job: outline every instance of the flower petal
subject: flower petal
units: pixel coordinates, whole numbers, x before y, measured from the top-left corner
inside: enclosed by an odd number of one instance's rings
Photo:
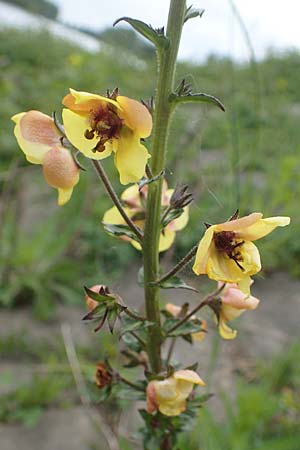
[[[105,158],[109,156],[112,151],[112,146],[108,141],[105,145],[105,150],[102,152],[95,151],[97,152],[92,151],[96,146],[100,138],[96,137],[92,139],[85,139],[85,132],[89,126],[86,116],[78,114],[68,109],[63,109],[62,114],[65,131],[66,135],[68,139],[71,143],[75,147],[87,157],[91,159],[100,160]]]
[[[183,211],[183,212],[180,217],[170,222],[167,226],[167,228],[172,230],[175,231],[179,231],[183,229],[187,224],[189,220],[189,210],[188,206],[186,206]]]
[[[151,134],[152,128],[152,117],[150,113],[146,107],[141,103],[137,101],[124,96],[118,96],[117,99],[118,104],[122,107],[122,111],[118,114],[124,121],[127,126],[136,133],[139,137],[143,138],[147,138]]]
[[[117,142],[117,147],[115,155],[115,163],[120,175],[120,181],[122,184],[126,184],[140,180],[144,174],[147,161],[150,156],[145,146],[141,144],[138,136],[127,129],[128,130],[123,130],[121,135]]]
[[[221,317],[220,316],[219,327],[219,332],[222,338],[225,339],[229,340],[234,339],[237,335],[237,331],[232,329],[227,325],[225,320]]]
[[[180,415],[186,408],[186,401],[184,400],[180,402],[165,402],[160,404],[159,407],[159,411],[163,414],[170,417]]]
[[[257,222],[241,230],[238,234],[240,238],[251,241],[259,239],[265,236],[273,231],[277,226],[283,227],[289,225],[290,221],[290,217],[282,217],[272,217],[258,220]]]
[[[74,161],[70,151],[62,147],[53,147],[45,154],[43,164],[43,174],[46,181],[49,185],[56,188],[67,189],[73,188],[79,181],[79,169]]]
[[[204,274],[207,272],[207,265],[210,254],[210,248],[212,244],[212,241],[215,229],[215,226],[210,226],[206,231],[199,244],[195,259],[194,265],[193,266],[193,270],[197,275]]]
[[[163,252],[170,248],[174,241],[176,236],[176,234],[174,231],[170,230],[167,228],[165,228],[163,233],[160,234],[159,247],[159,252]]]
[[[199,376],[195,371],[187,369],[183,370],[175,371],[173,375],[176,380],[181,380],[194,384],[205,386],[205,383]]]
[[[252,296],[248,297],[244,295],[246,294],[237,287],[231,287],[227,288],[227,285],[223,292],[222,299],[222,303],[225,307],[229,307],[234,308],[240,310],[252,309],[256,309],[259,303],[258,299]]]
[[[224,222],[225,223],[214,225],[216,226],[216,230],[217,232],[222,231],[238,231],[246,227],[248,227],[252,225],[262,218],[262,213],[253,213],[249,215],[235,220]]]
[[[65,205],[70,199],[73,191],[73,187],[72,187],[68,189],[64,189],[58,188],[58,205],[61,206]]]
[[[125,220],[123,218],[117,208],[114,206],[105,212],[105,213],[102,220],[103,223],[118,225],[126,224]],[[130,218],[133,214],[132,210],[129,208],[123,207],[124,210]]]
[[[43,164],[43,159],[48,150],[52,147],[60,145],[60,138],[61,136],[56,127],[53,120],[48,116],[38,111],[33,110],[26,112],[20,113],[13,116],[12,119],[16,124],[14,129],[14,133],[20,147],[25,154],[28,161],[35,164]]]
[[[72,111],[76,111],[80,113],[87,113],[98,106],[102,103],[109,103],[113,104],[116,108],[121,109],[117,102],[111,99],[95,94],[85,92],[81,91],[77,91],[71,88],[70,89],[70,93],[65,96],[62,101],[63,105],[72,110]]]

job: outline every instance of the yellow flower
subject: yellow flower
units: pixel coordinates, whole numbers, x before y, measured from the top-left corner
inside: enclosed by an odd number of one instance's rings
[[[122,96],[116,96],[116,100],[85,92],[80,92],[70,89],[70,94],[66,95],[61,103],[68,109],[63,109],[62,115],[66,136],[73,145],[87,157],[93,159],[104,159],[114,152],[115,156],[115,164],[119,172],[121,184],[126,184],[139,181],[144,174],[147,161],[150,156],[145,146],[140,143],[140,138],[146,138],[150,135],[152,128],[152,118],[146,107],[135,100]]]
[[[43,174],[46,181],[50,186],[58,189],[58,205],[63,205],[69,201],[74,187],[79,182],[79,169],[74,161],[72,156],[69,151],[61,145],[61,135],[57,129],[52,118],[38,111],[32,110],[14,115],[12,119],[15,123],[14,133],[19,145],[29,162],[35,164],[41,164],[43,167]]]
[[[201,319],[201,330],[192,334],[192,337],[193,341],[197,341],[199,342],[204,340],[206,336],[207,327],[207,323],[205,320]],[[180,314],[182,310],[182,308],[172,303],[167,303],[165,306],[165,310],[169,313],[174,317],[180,317]],[[190,319],[191,321],[196,320],[197,320],[197,318],[194,314]]]
[[[191,370],[180,370],[175,372],[174,372],[172,376],[161,381],[155,380],[149,382],[147,386],[147,412],[152,413],[158,410],[163,414],[167,416],[176,416],[186,410],[186,401],[193,389],[195,385],[205,386],[204,381],[199,377],[197,373]]]
[[[222,338],[227,339],[233,339],[237,336],[237,331],[230,328],[226,323],[229,322],[240,316],[244,311],[248,310],[252,310],[256,309],[260,301],[256,298],[252,296],[245,297],[245,294],[240,290],[236,284],[226,284],[222,293],[221,300],[221,304],[218,321],[219,327],[219,332]]]
[[[126,213],[136,225],[142,229],[144,228],[145,218],[145,202],[147,195],[148,188],[146,185],[139,191],[138,185],[133,185],[128,188],[122,193],[121,198],[124,204],[124,209]],[[181,216],[169,223],[163,230],[160,235],[159,250],[161,252],[165,251],[174,243],[176,232],[184,228],[188,221],[188,207],[186,206]],[[116,207],[111,207],[103,216],[102,222],[107,224],[122,225],[126,224]],[[167,189],[167,183],[164,181],[162,193],[162,200],[161,204],[164,208],[168,206],[171,197],[175,189]],[[122,236],[121,239],[129,241],[136,249],[141,250],[140,244],[136,241],[125,236]]]
[[[271,232],[278,226],[284,227],[290,223],[290,217],[274,217],[262,219],[262,213],[252,213],[250,215],[223,223],[209,226],[199,244],[193,268],[193,271],[198,275],[203,274],[207,274],[209,278],[214,280],[232,283],[237,283],[242,291],[248,295],[250,294],[250,277],[261,270],[260,256],[257,247],[251,242],[263,237]]]

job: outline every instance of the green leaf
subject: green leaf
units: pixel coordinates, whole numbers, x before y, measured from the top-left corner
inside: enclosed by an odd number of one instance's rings
[[[176,276],[174,276],[170,278],[169,279],[158,284],[159,287],[163,289],[169,289],[173,288],[178,289],[185,289],[190,290],[196,292],[198,292],[196,288],[185,283],[185,281]]]
[[[107,316],[107,320],[111,334],[113,334],[113,330],[118,316],[118,312],[117,309],[113,309],[109,311]]]
[[[150,184],[158,180],[165,175],[165,170],[162,170],[160,173],[152,178],[142,178],[139,182],[138,180],[139,191],[146,185]]]
[[[126,333],[131,332],[129,331],[134,331],[146,328],[150,326],[152,326],[152,322],[146,321],[140,321],[128,316],[122,318],[122,324],[120,338]]]
[[[209,103],[214,105],[218,107],[223,111],[225,111],[225,108],[221,101],[217,98],[216,97],[209,94],[203,93],[197,93],[186,95],[177,95],[173,93],[170,97],[170,101],[175,104],[186,103]]]
[[[103,223],[103,226],[106,232],[114,236],[118,237],[122,236],[126,236],[137,241],[138,241],[138,239],[136,235],[125,225],[118,225]]]
[[[173,336],[171,337],[182,336],[192,334],[201,331],[202,327],[201,326],[201,322],[199,323],[194,322],[196,321],[189,321],[185,322],[173,331],[169,332],[172,328],[180,322],[180,319],[174,318],[168,318],[170,319],[166,319],[163,325],[163,328],[166,333],[167,336]]]
[[[186,10],[186,11],[184,19],[184,23],[185,23],[189,20],[197,17],[201,18],[205,11],[206,10],[202,9],[193,8],[192,4],[191,6],[190,5]]]
[[[139,20],[128,17],[122,17],[114,22],[113,26],[117,25],[119,22],[124,21],[130,25],[139,33],[144,37],[150,41],[159,49],[165,49],[169,47],[169,40],[164,34],[164,30],[162,29],[155,30],[153,27]]]

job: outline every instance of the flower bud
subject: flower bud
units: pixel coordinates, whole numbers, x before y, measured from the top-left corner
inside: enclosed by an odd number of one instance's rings
[[[113,379],[113,375],[106,364],[103,362],[99,362],[96,367],[96,371],[95,376],[96,384],[99,389],[101,389],[111,384]]]

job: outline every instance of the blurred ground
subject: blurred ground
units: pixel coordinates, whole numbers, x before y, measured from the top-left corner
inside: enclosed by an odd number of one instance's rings
[[[241,371],[251,379],[251,371],[257,359],[268,360],[300,335],[299,321],[300,309],[300,281],[291,280],[285,273],[274,273],[264,280],[257,280],[253,294],[262,300],[258,309],[243,316],[238,323],[239,335],[235,341],[221,341],[217,351],[219,355],[216,366],[213,371],[213,376],[209,381],[210,389],[217,394],[210,402],[210,407],[215,409],[217,415],[222,415],[222,408],[218,399],[218,393],[222,391],[234,393],[235,373]],[[84,410],[78,402],[77,406],[65,409],[51,408],[44,413],[35,427],[29,428],[19,425],[0,426],[1,450],[14,450],[18,448],[25,450],[87,450],[92,441],[96,443],[105,450],[105,441],[97,436]],[[12,311],[2,311],[0,319],[0,336],[16,332],[25,331],[36,340],[43,338],[54,339],[61,335],[60,325],[66,322],[71,325],[75,345],[88,344],[94,337],[92,331],[80,321],[83,314],[83,308],[59,306],[57,310],[57,320],[51,324],[35,321],[27,308]],[[192,364],[196,358],[199,362],[198,372],[205,380],[215,364],[212,358],[212,346],[216,339],[212,321],[205,343],[196,345],[193,350],[187,343],[178,344],[175,357],[186,364]],[[1,393],[6,392],[17,384],[30,380],[35,368],[34,364],[26,364],[10,360],[1,360],[1,372],[11,374],[10,382],[1,387]],[[131,271],[116,287],[125,299],[130,299],[131,305],[138,308],[142,295],[142,290],[135,285],[135,272]],[[169,301],[190,301],[192,305],[197,303],[197,295],[188,291],[164,291]],[[128,413],[128,409],[124,414],[122,430],[130,434],[131,425],[135,422],[134,415]],[[59,377],[59,373],[52,374]]]

